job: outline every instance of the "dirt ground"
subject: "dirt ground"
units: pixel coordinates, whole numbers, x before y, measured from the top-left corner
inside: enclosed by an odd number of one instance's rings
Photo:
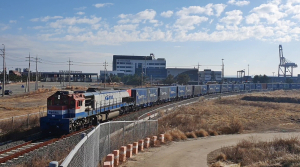
[[[268,141],[276,137],[288,138],[292,136],[299,136],[300,132],[292,132],[280,133],[268,132],[266,133],[238,134],[234,135],[224,135],[202,138],[194,139],[190,139],[185,141],[175,142],[157,147],[153,148],[147,149],[143,152],[135,155],[131,158],[125,163],[120,166],[125,167],[141,167],[139,166],[148,167],[207,167],[207,159],[209,154],[214,151],[222,147],[230,146],[235,144],[239,141],[251,137],[264,141]]]

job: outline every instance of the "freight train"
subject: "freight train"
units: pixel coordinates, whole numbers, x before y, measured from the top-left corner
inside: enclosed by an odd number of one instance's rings
[[[47,99],[47,116],[40,118],[40,126],[42,131],[47,132],[71,133],[72,132],[91,125],[96,125],[102,122],[106,121],[123,114],[140,110],[140,109],[157,105],[164,103],[202,96],[208,94],[224,93],[229,92],[234,92],[268,90],[291,89],[300,89],[300,84],[292,83],[293,84],[279,83],[273,84],[259,83],[257,84],[251,83],[245,84],[220,84],[198,85],[172,86],[168,86],[145,88],[140,88],[125,90],[110,90],[98,91],[95,89],[89,89],[86,91],[58,91]]]

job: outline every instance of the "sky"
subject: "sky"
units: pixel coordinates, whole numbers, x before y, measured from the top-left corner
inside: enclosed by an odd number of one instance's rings
[[[299,45],[300,35],[300,0],[186,0],[182,1],[166,0],[110,0],[106,1],[94,0],[83,1],[79,0],[32,0],[28,1],[20,0],[12,0],[8,1],[1,1],[0,12],[0,49],[5,45],[6,55],[6,65],[9,70],[28,67],[27,56],[39,57],[38,72],[68,70],[68,60],[72,61],[71,70],[78,71],[99,73],[100,70],[104,70],[103,62],[109,62],[108,70],[112,70],[112,61],[113,55],[126,55],[149,56],[151,52],[158,58],[165,58],[167,62],[167,67],[188,68],[196,68],[199,62],[201,71],[204,69],[221,70],[222,59],[224,59],[225,69],[225,76],[236,76],[237,71],[245,69],[247,76],[249,67],[249,75],[265,74],[271,76],[278,73],[279,55],[278,47],[281,43],[283,50],[283,56],[293,62],[300,64],[300,49]],[[300,67],[294,70],[294,76],[300,73]],[[35,68],[33,61],[31,68]],[[4,67],[0,62],[0,68]]]

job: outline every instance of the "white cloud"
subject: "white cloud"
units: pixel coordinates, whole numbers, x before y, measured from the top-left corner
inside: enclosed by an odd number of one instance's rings
[[[199,17],[201,16],[183,16],[176,20],[176,21],[174,25],[174,27],[180,30],[184,30],[183,31],[187,30],[191,30],[195,29],[195,25],[199,25],[199,24],[208,20],[208,18],[203,16]]]
[[[232,5],[241,6],[249,5],[250,3],[250,1],[243,0],[239,1],[239,0],[238,1],[234,0],[229,0],[227,3]]]
[[[88,7],[83,6],[82,7],[76,8],[73,9],[75,10],[84,10]]]
[[[60,16],[56,16],[50,17],[52,16],[45,16],[47,17],[35,18],[34,18],[29,21],[35,22],[39,21],[46,22],[49,20],[56,19],[61,19],[64,17]]]
[[[100,8],[106,6],[113,5],[113,3],[100,3],[92,5],[96,7],[96,8]]]
[[[227,5],[223,4],[216,4],[212,7],[216,10],[216,15],[218,18],[225,9]]]
[[[139,23],[141,22],[146,23],[147,19],[150,23],[157,23],[158,21],[154,19],[156,15],[156,11],[155,11],[152,9],[147,9],[145,10],[140,12],[134,15],[132,14],[120,14],[119,17],[120,18],[122,19],[118,21],[119,24],[132,23]]]
[[[176,14],[179,16],[181,16],[193,14],[205,14],[209,16],[215,15],[214,14],[214,9],[216,12],[215,16],[220,16],[222,12],[223,12],[226,7],[226,5],[222,4],[215,4],[209,3],[211,4],[207,4],[205,7],[197,6],[189,6],[188,8],[184,7],[179,11]]]
[[[280,11],[279,7],[280,1],[274,0],[272,1],[271,1],[266,4],[261,4],[260,6],[256,7],[249,12],[253,13],[246,17],[246,22],[249,24],[258,23],[262,20],[260,19],[266,19],[268,24],[273,24],[278,21],[278,20],[287,16],[287,14],[283,12]]]
[[[86,13],[84,12],[78,12],[75,14],[80,15],[84,15]]]
[[[84,31],[86,30],[84,28],[80,28],[75,26],[69,26],[67,32],[73,34],[77,34]]]
[[[49,23],[50,27],[55,28],[61,28],[65,26],[66,25],[84,24],[88,24],[93,25],[98,23],[101,19],[101,17],[97,17],[93,16],[90,18],[85,18],[87,17],[82,18],[74,17],[69,17],[62,19],[57,20],[54,22]]]
[[[217,24],[216,26],[216,30],[223,30],[224,28],[224,26],[222,25]]]
[[[17,29],[20,31],[23,29],[21,27]]]
[[[4,30],[10,29],[10,26],[3,24],[0,23],[0,30],[2,31],[6,31]]]
[[[38,30],[45,28],[42,26],[36,26],[31,28]]]
[[[230,11],[225,13],[227,16],[222,18],[221,20],[220,18],[220,22],[222,22],[226,24],[230,24],[239,25],[241,22],[243,18],[242,13],[240,10],[232,10],[234,11]]]
[[[10,20],[9,23],[17,23],[17,21],[15,20]]]
[[[160,14],[163,18],[164,17],[168,18],[171,17],[173,15],[173,11],[167,10],[169,11],[163,12]]]

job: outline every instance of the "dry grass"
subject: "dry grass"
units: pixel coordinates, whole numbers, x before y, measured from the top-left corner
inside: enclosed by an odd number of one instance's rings
[[[271,131],[281,131],[300,130],[300,108],[300,104],[296,103],[282,103],[254,101],[241,100],[245,95],[240,95],[235,97],[223,97],[208,101],[202,99],[190,106],[178,107],[174,111],[163,116],[159,121],[159,134],[164,133],[171,135],[173,134],[169,132],[175,130],[183,132],[188,138],[193,137],[191,133],[194,132],[198,137],[211,136],[222,134],[232,134],[256,132]],[[285,91],[281,90],[272,92],[258,94],[258,93],[253,94],[256,96],[265,96],[288,97],[291,92],[291,97],[300,98],[300,91]],[[179,140],[178,136],[172,136],[175,140]],[[202,129],[202,133],[198,132]]]
[[[298,137],[291,137],[287,139],[279,138],[274,138],[272,141],[266,142],[250,139],[240,141],[236,146],[230,147],[226,147],[221,149],[222,154],[226,157],[227,161],[230,161],[234,163],[241,163],[242,166],[300,166],[300,155],[299,157],[300,149],[300,141]],[[216,157],[216,161],[221,161],[220,156]]]
[[[40,111],[42,111],[43,107],[45,110],[46,104],[46,99],[56,91],[57,91],[57,88],[53,87],[50,89],[39,89],[35,91],[28,93],[20,95],[13,95],[7,98],[0,99],[0,119],[16,116],[39,112]]]
[[[87,90],[88,88],[89,87],[79,86],[66,86],[66,89],[69,90]]]

